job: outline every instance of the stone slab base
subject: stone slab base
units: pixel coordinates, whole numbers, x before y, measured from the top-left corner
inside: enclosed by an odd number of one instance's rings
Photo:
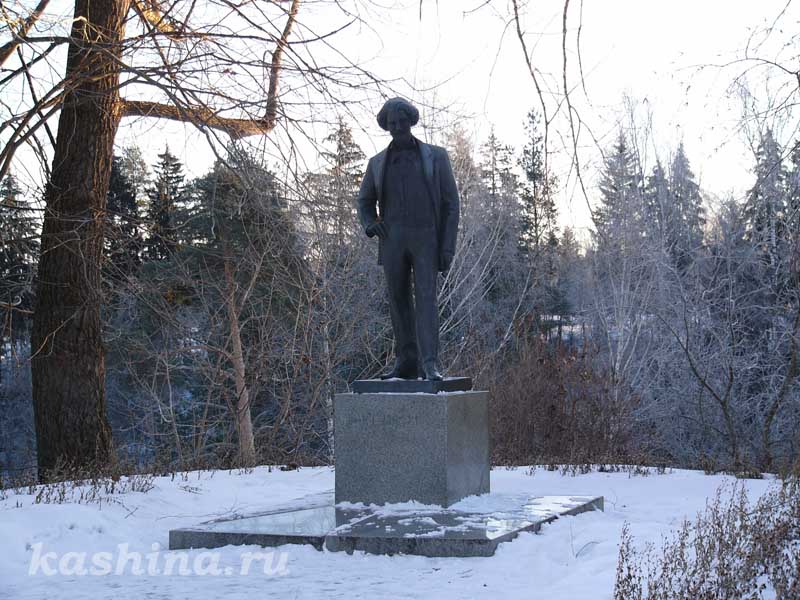
[[[169,550],[222,547],[228,545],[258,545],[269,547],[287,544],[309,544],[319,550],[354,552],[361,551],[372,554],[410,554],[434,557],[492,556],[500,543],[512,540],[521,532],[538,532],[543,525],[565,515],[576,515],[586,511],[603,510],[603,498],[590,496],[542,496],[536,497],[492,495],[480,499],[481,506],[495,507],[492,512],[470,509],[468,500],[463,510],[422,507],[411,509],[403,507],[373,507],[335,506],[330,497],[327,504],[311,503],[298,501],[297,508],[288,508],[254,515],[207,522],[196,527],[173,530],[169,533]]]

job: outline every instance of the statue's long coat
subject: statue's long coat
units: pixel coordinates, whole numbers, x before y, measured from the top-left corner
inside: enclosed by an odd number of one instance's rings
[[[459,197],[449,158],[445,149],[416,140],[420,154],[426,185],[433,205],[437,228],[437,240],[440,256],[444,254],[454,255],[457,235],[459,216]],[[378,216],[385,214],[385,198],[383,194],[384,177],[387,156],[392,145],[370,159],[360,189],[358,200],[358,210],[360,222],[365,229],[377,220]],[[379,243],[378,264],[382,264],[383,243]]]

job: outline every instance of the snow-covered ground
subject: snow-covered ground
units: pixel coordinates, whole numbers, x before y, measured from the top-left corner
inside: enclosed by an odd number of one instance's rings
[[[289,545],[274,549],[229,546],[212,552],[197,550],[176,552],[170,575],[147,573],[148,567],[162,573],[166,569],[169,530],[236,513],[256,512],[308,495],[330,492],[335,482],[331,468],[306,468],[288,472],[262,467],[250,472],[195,472],[183,477],[154,479],[155,487],[147,493],[133,492],[112,496],[112,501],[97,503],[35,504],[33,495],[11,495],[0,501],[0,599],[172,599],[339,598],[410,598],[463,599],[468,598],[611,599],[621,530],[627,521],[638,546],[650,542],[657,544],[686,518],[693,518],[722,485],[732,485],[732,477],[680,470],[643,477],[614,472],[567,476],[537,468],[531,477],[527,468],[492,470],[492,493],[551,495],[604,495],[605,511],[566,517],[544,527],[540,534],[523,533],[513,542],[501,544],[493,558],[435,558],[318,552],[309,546]],[[752,501],[768,488],[769,480],[744,481]],[[142,556],[141,574],[135,574],[135,556]],[[180,575],[180,565],[188,565],[188,574]]]

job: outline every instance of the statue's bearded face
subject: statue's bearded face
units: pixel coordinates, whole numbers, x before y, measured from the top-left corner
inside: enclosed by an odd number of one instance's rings
[[[410,140],[411,135],[410,132],[411,127],[409,118],[405,111],[398,109],[393,109],[389,111],[386,122],[386,125],[393,139],[394,140],[400,142]]]

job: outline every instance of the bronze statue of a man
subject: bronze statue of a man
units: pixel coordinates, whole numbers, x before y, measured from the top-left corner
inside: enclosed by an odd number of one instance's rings
[[[391,134],[392,140],[387,148],[370,159],[359,191],[358,204],[359,218],[367,236],[379,238],[379,264],[383,265],[388,291],[391,318],[395,340],[396,358],[394,369],[381,378],[390,378],[442,380],[437,363],[439,331],[437,293],[437,274],[449,269],[454,256],[459,218],[459,195],[446,149],[421,142],[411,134],[411,128],[419,121],[419,112],[412,104],[401,98],[393,98],[386,102],[377,116],[379,126]],[[412,272],[414,297],[412,302]]]

